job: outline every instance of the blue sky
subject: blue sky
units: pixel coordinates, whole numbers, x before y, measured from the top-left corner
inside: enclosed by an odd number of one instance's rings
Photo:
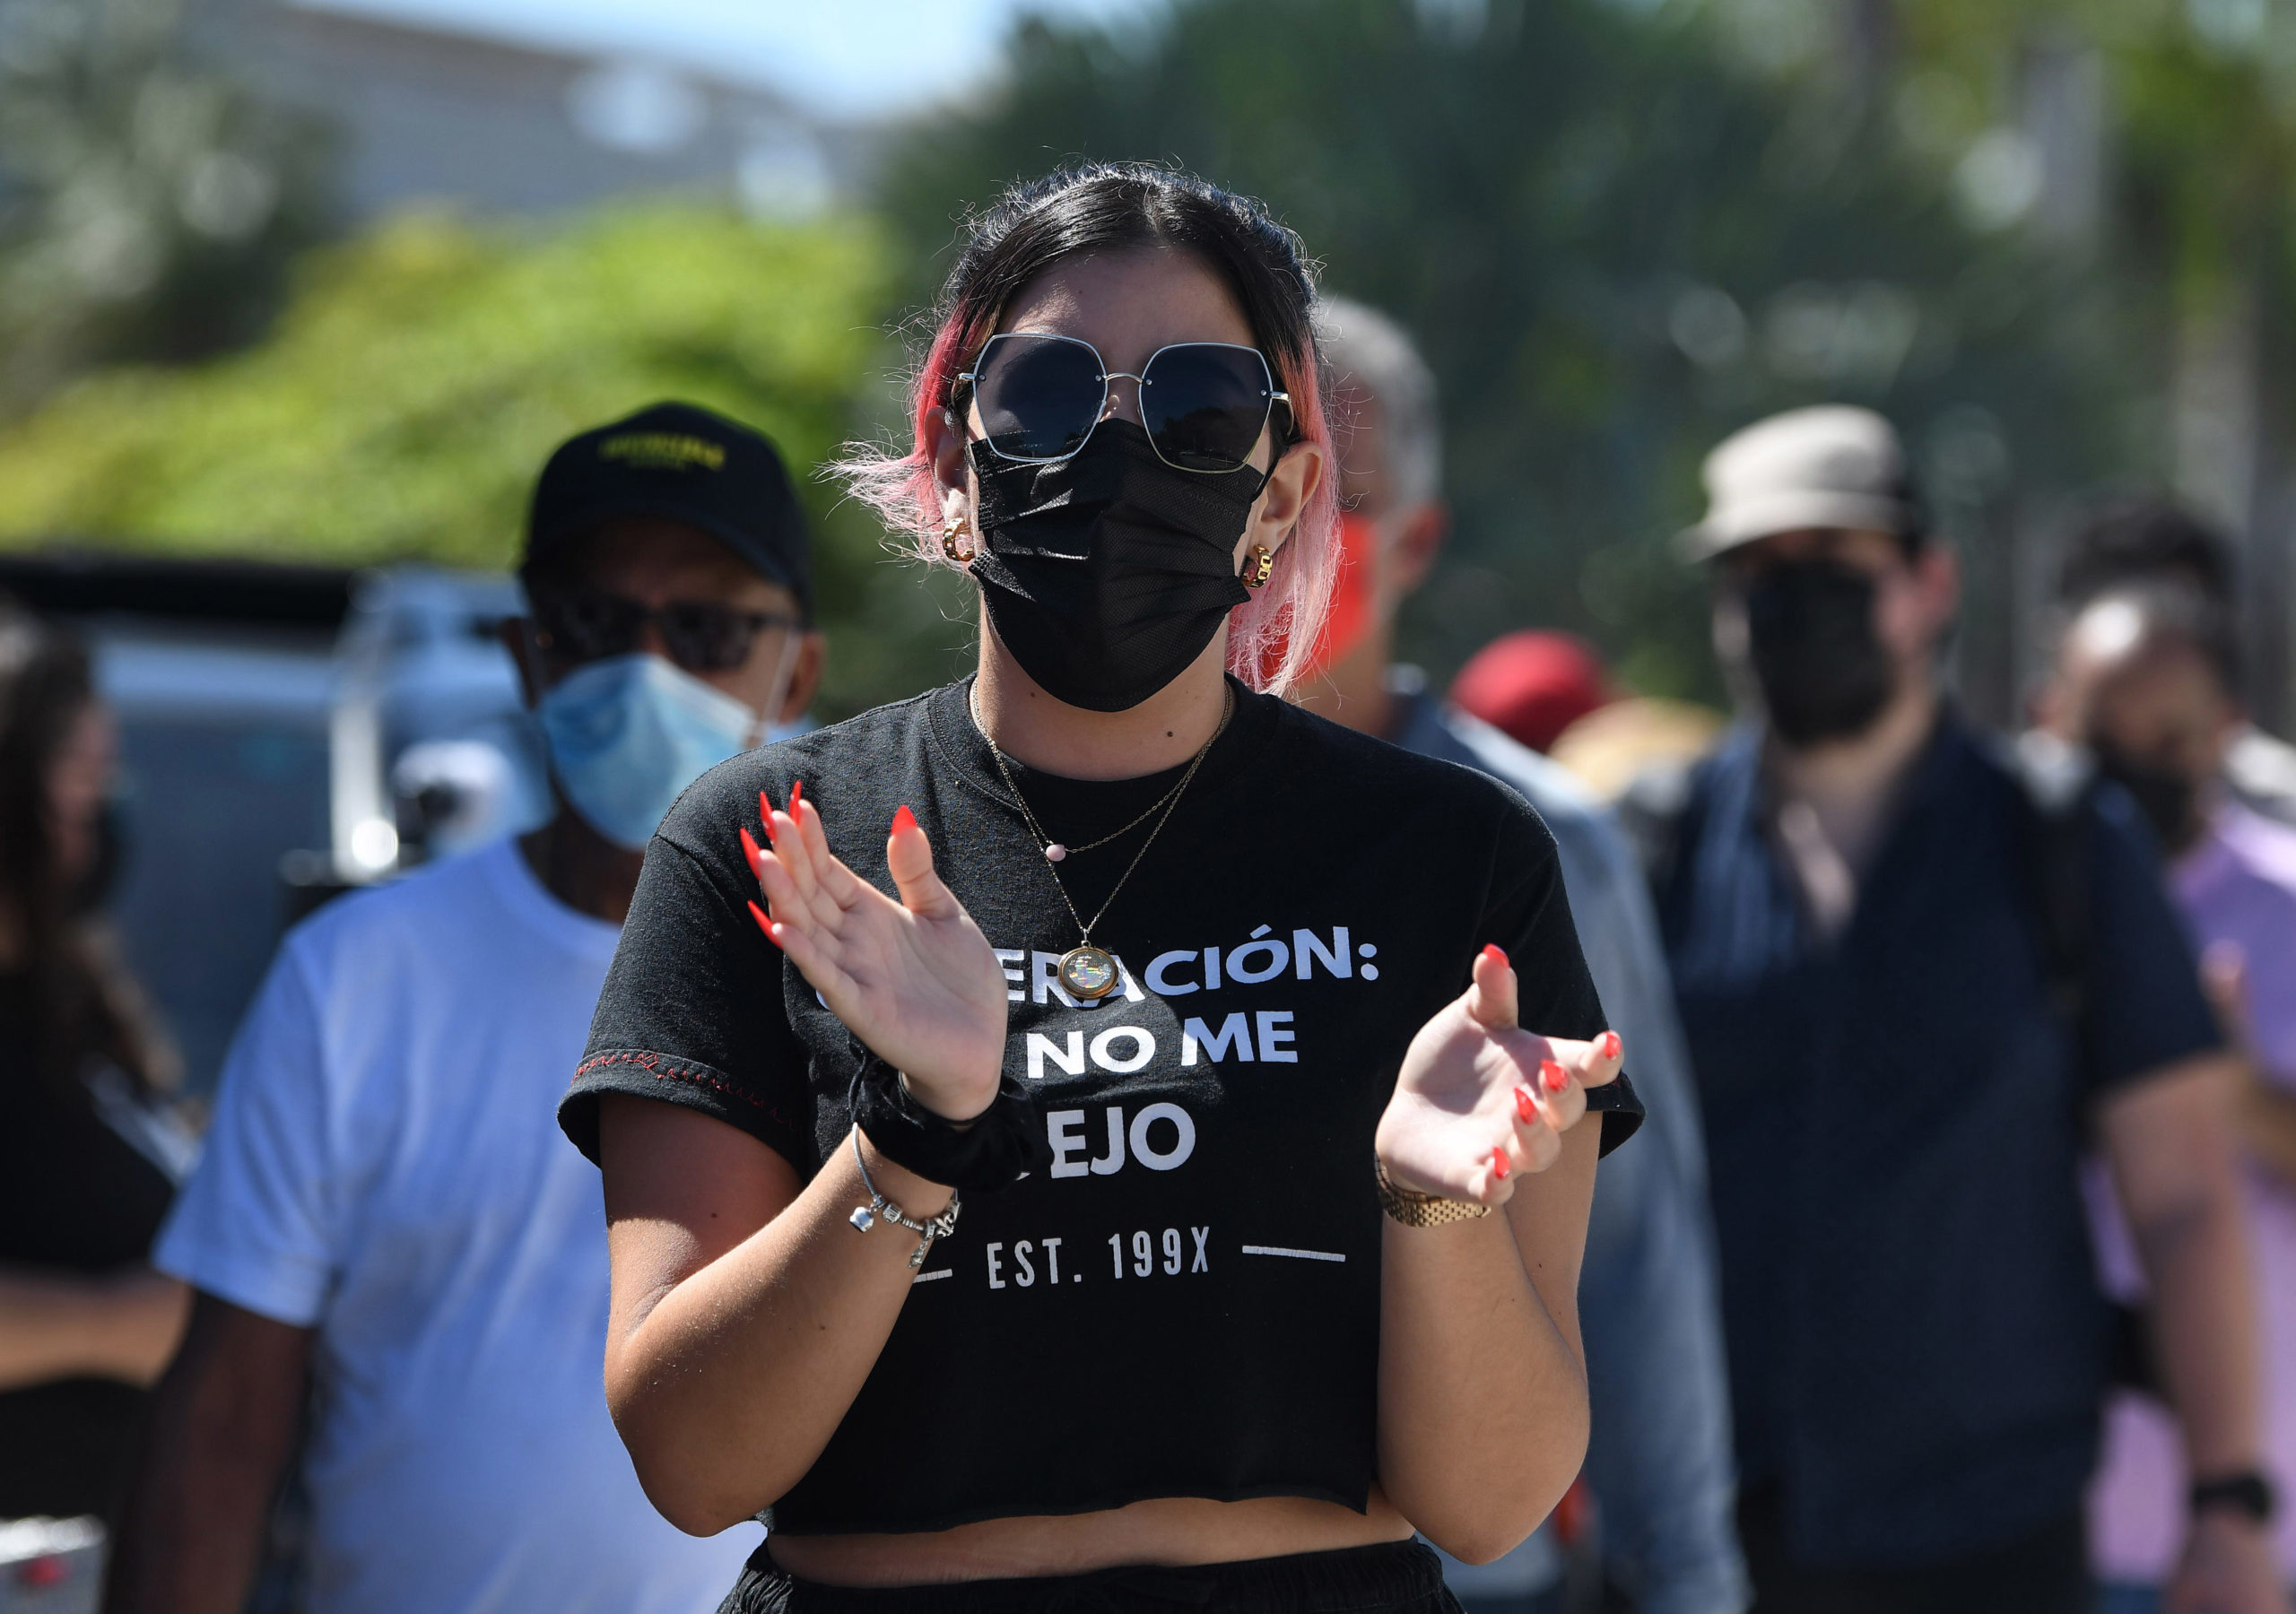
[[[642,55],[770,85],[822,114],[846,117],[889,116],[913,108],[919,101],[957,98],[994,73],[1000,42],[1016,17],[1025,12],[1097,19],[1131,18],[1153,9],[1155,0],[294,0],[313,7],[408,20],[495,37],[586,50]]]

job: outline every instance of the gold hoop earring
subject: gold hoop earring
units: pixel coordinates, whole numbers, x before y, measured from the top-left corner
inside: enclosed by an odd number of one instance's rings
[[[1257,589],[1265,585],[1270,578],[1274,562],[1274,554],[1264,545],[1254,544],[1247,560],[1241,580],[1248,589]]]
[[[944,555],[952,562],[961,566],[969,563],[975,558],[976,549],[969,543],[960,551],[957,541],[966,534],[969,523],[965,515],[961,512],[950,517],[944,529],[940,543]]]

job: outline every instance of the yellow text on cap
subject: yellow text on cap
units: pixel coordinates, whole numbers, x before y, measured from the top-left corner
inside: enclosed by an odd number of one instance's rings
[[[682,471],[699,468],[715,472],[722,467],[726,451],[721,445],[691,436],[663,432],[622,433],[601,441],[598,450],[600,459],[622,462],[637,468]]]

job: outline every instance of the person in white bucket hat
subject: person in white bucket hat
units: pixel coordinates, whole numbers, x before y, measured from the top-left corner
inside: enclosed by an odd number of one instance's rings
[[[1948,699],[1940,662],[1959,600],[1954,555],[1930,536],[1899,437],[1879,414],[1834,404],[1765,419],[1723,442],[1704,467],[1709,508],[1682,542],[1712,577],[1715,645],[1745,713],[1736,730],[1667,794],[1641,793],[1662,928],[1706,1122],[1741,1485],[1740,1531],[1761,1614],[2085,1614],[2091,1601],[2080,1509],[2108,1378],[2109,1334],[2089,1253],[2077,1171],[2085,1150],[2106,1155],[2151,1281],[2152,1351],[2198,1481],[2170,1608],[2280,1614],[2287,1608],[2268,1550],[2252,1298],[2227,1103],[2236,1076],[2135,808],[2118,789],[2075,789],[2045,802],[2037,775],[1974,728]]]
[[[1706,518],[1683,534],[1683,546],[1691,559],[1702,560],[1772,535],[1802,529],[1866,530],[1899,535],[1918,530],[1924,522],[1898,436],[1886,419],[1865,408],[1831,404],[1796,410],[1765,419],[1734,434],[1709,456],[1702,474],[1710,506]]]

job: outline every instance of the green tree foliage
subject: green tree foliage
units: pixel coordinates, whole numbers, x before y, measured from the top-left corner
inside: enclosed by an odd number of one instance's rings
[[[2100,74],[2104,246],[2117,271],[2172,295],[2208,295],[2225,280],[2266,266],[2285,277],[2296,224],[2296,11],[2262,0],[1902,0],[1893,12],[1898,37],[1886,94],[1912,143],[1952,162],[1991,132],[2029,124],[2035,60],[2077,52]]]
[[[2109,480],[2149,490],[2172,484],[2246,547],[2245,619],[2255,714],[2277,727],[2296,715],[2296,652],[2289,603],[2296,580],[2290,523],[2296,484],[2296,395],[2285,381],[2296,361],[2296,8],[2266,0],[1702,0],[1725,26],[1750,37],[1822,41],[1829,13],[1861,20],[1871,46],[1857,82],[1845,85],[1839,53],[1806,48],[1772,52],[1775,80],[1799,96],[1848,91],[1916,162],[1945,180],[1969,221],[2054,266],[2036,279],[2045,288],[2074,278],[2109,292],[2114,341],[2135,429]]]
[[[1491,0],[1483,5],[1387,0],[1178,0],[1162,21],[1114,31],[1026,24],[1002,94],[920,130],[895,156],[882,195],[917,266],[912,298],[946,265],[951,218],[1011,180],[1078,157],[1171,160],[1269,200],[1327,264],[1326,285],[1392,310],[1419,335],[1443,384],[1457,537],[1444,567],[1405,618],[1405,646],[1440,673],[1502,629],[1539,622],[1590,631],[1648,690],[1712,692],[1697,582],[1673,560],[1670,535],[1698,513],[1698,461],[1720,434],[1770,410],[1832,397],[1874,404],[1897,419],[1929,469],[1949,520],[1980,542],[2008,493],[2070,483],[2112,459],[2121,422],[2105,305],[2080,275],[1963,226],[1944,183],[1853,104],[1779,88],[1720,24],[1702,11],[1573,0]]]
[[[275,306],[288,256],[324,228],[328,143],[316,117],[265,103],[183,50],[175,0],[10,0],[0,7],[0,415],[22,408],[82,366],[123,357],[179,360],[221,351],[255,335]]]
[[[612,207],[544,231],[477,226],[447,215],[411,215],[301,261],[290,303],[261,345],[194,367],[116,368],[80,380],[0,437],[0,542],[74,541],[140,550],[363,564],[414,559],[497,568],[514,560],[532,480],[552,446],[575,431],[666,396],[691,399],[760,427],[783,449],[815,518],[824,621],[837,641],[826,707],[846,712],[943,677],[964,634],[929,586],[886,563],[882,530],[811,473],[876,405],[892,359],[877,328],[885,297],[879,237],[853,221],[768,228],[712,205]]]

